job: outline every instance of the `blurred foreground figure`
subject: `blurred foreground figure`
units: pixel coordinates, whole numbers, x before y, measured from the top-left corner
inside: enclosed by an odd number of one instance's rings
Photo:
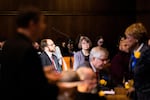
[[[82,66],[77,69],[77,73],[79,76],[81,81],[77,86],[78,94],[77,92],[76,100],[106,100],[106,98],[104,97],[100,97],[98,94],[97,84],[96,73],[94,73],[92,69],[88,67],[84,66]]]
[[[77,84],[79,84],[80,79],[78,75],[75,71],[67,70],[69,71],[62,71],[61,76],[62,76],[57,83],[57,84],[59,88],[59,94],[57,99],[60,100],[78,100],[74,98],[76,98]]]
[[[17,20],[17,33],[15,37],[5,42],[2,52],[2,63],[1,76],[2,74],[1,83],[1,96],[5,95],[5,98],[14,98],[12,99],[20,98],[20,96],[26,98],[32,97],[36,97],[45,96],[45,97],[49,96],[49,98],[53,98],[52,100],[56,99],[57,92],[54,92],[58,90],[57,89],[56,87],[48,84],[47,80],[44,75],[43,70],[39,56],[36,51],[32,44],[34,42],[39,38],[40,38],[46,26],[44,22],[44,17],[39,10],[33,7],[29,7],[20,10]]]

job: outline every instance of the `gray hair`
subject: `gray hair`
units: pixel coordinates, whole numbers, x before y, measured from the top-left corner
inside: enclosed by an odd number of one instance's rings
[[[108,56],[109,54],[108,50],[106,48],[100,47],[96,46],[98,47],[93,47],[90,52],[90,56],[89,57],[90,61],[94,58],[99,58],[103,55]]]

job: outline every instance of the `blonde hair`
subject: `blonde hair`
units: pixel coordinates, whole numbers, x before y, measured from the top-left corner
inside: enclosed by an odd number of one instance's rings
[[[147,31],[145,27],[142,23],[134,23],[132,24],[126,28],[125,33],[127,35],[129,35],[135,38],[136,39],[140,42],[145,42],[147,37]]]

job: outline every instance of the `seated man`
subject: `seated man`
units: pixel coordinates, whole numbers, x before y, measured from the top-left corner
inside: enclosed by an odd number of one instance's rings
[[[61,72],[62,70],[62,69],[59,63],[57,56],[54,55],[55,51],[56,51],[56,47],[54,43],[51,39],[43,39],[41,42],[41,47],[43,51],[40,56],[41,57],[42,65],[44,68],[48,66],[53,67],[54,67],[54,68],[57,72]]]
[[[112,88],[111,84],[111,80],[109,71],[108,60],[109,53],[105,48],[101,47],[93,47],[91,51],[90,50],[90,54],[89,58],[90,62],[88,63],[83,64],[79,67],[86,66],[88,66],[86,67],[92,68],[93,72],[97,73],[96,74],[98,84],[100,87],[101,90],[102,88],[106,90],[110,89],[111,88]],[[108,83],[106,84],[104,85],[106,86],[104,86],[100,84],[99,85],[99,81],[102,79]]]

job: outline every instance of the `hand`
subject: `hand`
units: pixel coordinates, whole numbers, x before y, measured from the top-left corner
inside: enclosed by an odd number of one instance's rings
[[[135,90],[135,88],[134,87],[130,87],[127,92],[127,96],[130,96]]]
[[[57,72],[53,66],[46,66],[43,68],[45,75],[45,76],[48,80],[50,83],[54,83],[58,81],[61,77],[61,74]]]

